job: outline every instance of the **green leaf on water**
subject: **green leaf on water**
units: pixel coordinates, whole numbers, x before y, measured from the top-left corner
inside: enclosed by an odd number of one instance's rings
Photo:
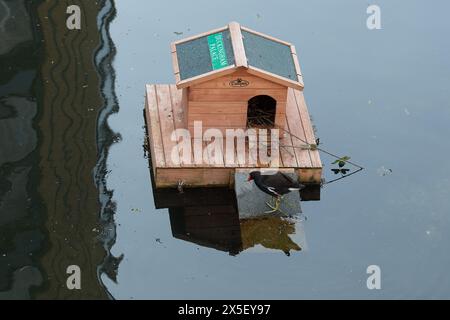
[[[345,156],[343,157],[339,159],[338,159],[331,164],[339,164],[340,167],[343,167],[344,166],[346,162],[348,162],[351,158],[347,156]],[[343,165],[340,164],[344,163],[343,164]]]

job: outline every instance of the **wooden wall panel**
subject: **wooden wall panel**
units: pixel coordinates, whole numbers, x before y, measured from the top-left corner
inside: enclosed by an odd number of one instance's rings
[[[231,130],[237,129],[241,129],[246,130],[245,127],[239,126],[215,126],[213,127],[203,126],[203,133],[207,130],[211,128],[212,129],[216,129],[221,131],[224,137],[226,136],[226,130],[229,129],[233,129]],[[194,136],[194,128],[192,125],[188,127],[188,128],[192,137]]]
[[[184,181],[187,187],[197,187],[220,186],[228,187],[230,183],[230,178],[233,173],[234,175],[234,169],[225,168],[221,169],[217,168],[213,169],[209,168],[197,168],[175,169],[159,169],[157,171],[156,186],[159,188],[164,188],[177,186],[179,181]]]
[[[196,102],[190,102],[189,107],[189,113],[196,114],[247,114],[248,102],[200,102],[194,101]]]
[[[195,121],[202,121],[204,127],[228,126],[235,127],[245,127],[247,122],[247,114],[213,114],[215,113],[207,114],[195,114],[189,113],[188,122],[189,126],[193,126]]]
[[[208,102],[248,102],[252,98],[259,95],[266,95],[270,96],[275,99],[278,103],[287,101],[287,89],[253,89],[241,88],[219,89],[198,89],[190,88],[189,93],[189,103],[193,101]]]
[[[241,72],[238,72],[199,84],[191,87],[194,89],[240,89],[229,84],[234,80],[241,79],[248,82],[248,86],[240,88],[241,89],[282,89],[287,88],[281,85],[261,78],[256,76]]]

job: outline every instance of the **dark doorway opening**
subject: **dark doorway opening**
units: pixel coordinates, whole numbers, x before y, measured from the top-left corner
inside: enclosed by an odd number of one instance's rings
[[[277,103],[275,99],[269,96],[265,95],[260,95],[254,97],[248,101],[247,124],[247,128],[274,128],[275,123],[276,107]]]

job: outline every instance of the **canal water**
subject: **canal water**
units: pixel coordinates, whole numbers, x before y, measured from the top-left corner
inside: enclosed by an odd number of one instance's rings
[[[360,298],[365,299],[450,298],[450,279],[447,274],[450,263],[450,150],[447,138],[450,134],[450,42],[449,3],[442,0],[430,5],[425,1],[376,1],[381,9],[381,30],[369,30],[366,25],[368,4],[357,0],[337,1],[229,1],[218,10],[217,5],[206,0],[165,2],[139,0],[57,1],[0,0],[0,299],[167,299],[228,298],[237,299]],[[305,81],[305,96],[322,148],[365,167],[363,171],[336,181],[334,158],[322,153],[325,183],[319,201],[301,201],[303,215],[285,220],[277,216],[256,220],[239,220],[233,193],[223,189],[176,192],[153,191],[145,142],[146,129],[143,115],[145,83],[174,83],[169,42],[225,25],[232,21],[296,44]],[[67,6],[77,4],[82,12],[81,30],[67,30]],[[381,269],[381,290],[367,289],[367,267],[376,265]],[[78,266],[81,271],[81,290],[68,290],[68,266]]]

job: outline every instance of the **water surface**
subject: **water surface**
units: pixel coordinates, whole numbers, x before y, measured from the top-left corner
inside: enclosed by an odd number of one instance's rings
[[[342,1],[230,1],[219,9],[210,1],[185,2],[127,1],[76,1],[87,14],[81,33],[70,33],[64,28],[65,1],[36,2],[33,6],[19,6],[29,1],[1,1],[23,18],[13,37],[1,27],[0,129],[0,298],[113,298],[120,299],[273,298],[450,298],[450,281],[446,273],[450,265],[450,178],[450,150],[446,139],[450,134],[450,83],[449,4],[442,0],[430,4],[425,1],[378,1],[382,11],[382,31],[366,29],[366,3],[354,0]],[[144,86],[148,83],[174,83],[169,42],[227,24],[233,20],[254,29],[296,44],[305,81],[305,97],[323,147],[365,166],[365,171],[323,187],[320,201],[302,203],[304,218],[285,223],[277,219],[257,224],[239,223],[233,215],[232,197],[224,192],[185,197],[187,205],[169,209],[154,209],[166,207],[153,193],[147,158],[143,147],[145,131],[143,114]],[[195,212],[205,224],[219,223],[228,237],[214,238],[189,234],[185,218]],[[77,293],[65,289],[67,264],[81,265],[86,287]],[[366,267],[379,264],[382,271],[382,290],[372,292],[366,288]],[[333,180],[332,158],[322,155],[327,180]],[[217,220],[207,220],[211,205]],[[280,238],[270,231],[278,227]]]

